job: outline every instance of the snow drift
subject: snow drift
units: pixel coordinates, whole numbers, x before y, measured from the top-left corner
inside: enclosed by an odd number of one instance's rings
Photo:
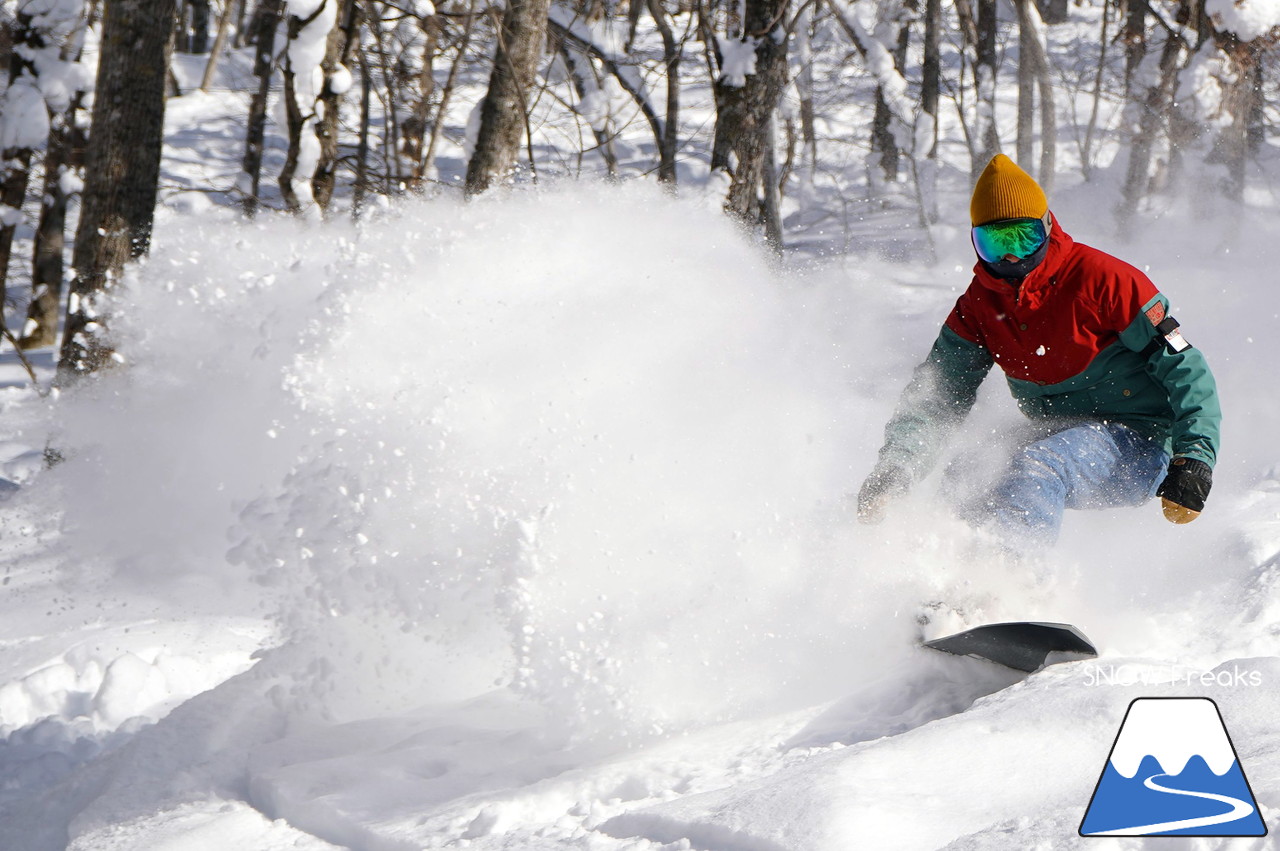
[[[975,541],[950,514],[940,473],[876,528],[854,525],[848,498],[872,463],[884,420],[966,276],[963,233],[942,233],[948,270],[865,260],[816,267],[774,266],[715,210],[644,188],[569,187],[463,205],[449,201],[408,202],[360,223],[166,221],[154,256],[126,282],[114,326],[130,366],[65,395],[26,427],[31,445],[47,429],[67,459],[28,488],[24,510],[60,512],[53,565],[83,609],[66,616],[90,631],[160,612],[168,619],[259,615],[272,629],[186,641],[165,625],[148,644],[68,657],[51,637],[26,649],[3,694],[30,721],[43,710],[43,667],[70,682],[49,799],[44,809],[0,794],[0,826],[30,828],[21,851],[105,847],[113,831],[164,837],[191,830],[266,831],[242,802],[333,843],[364,848],[435,847],[462,838],[488,848],[532,848],[535,835],[575,844],[776,847],[797,836],[814,849],[880,841],[892,833],[869,793],[842,818],[850,795],[932,759],[982,766],[981,782],[1001,793],[978,810],[961,793],[976,775],[956,769],[925,790],[959,820],[916,819],[915,846],[998,847],[1005,818],[1025,819],[1017,843],[1068,825],[1106,751],[1113,704],[1136,690],[1081,690],[1080,671],[1055,671],[1008,690],[1009,677],[913,648],[916,607],[941,598],[1004,616],[1077,621],[1110,659],[1146,672],[1150,659],[1202,669],[1276,652],[1275,485],[1270,432],[1227,416],[1227,451],[1210,511],[1191,528],[1172,530],[1153,509],[1072,517],[1041,585],[1001,564],[965,558]],[[1124,253],[1149,269],[1219,374],[1228,411],[1269,378],[1249,323],[1275,309],[1239,268],[1187,253],[1214,235],[1170,227]],[[953,456],[994,453],[1015,413],[999,381],[989,382]],[[270,646],[251,671],[222,683],[185,676],[185,660],[220,647],[217,680],[248,666],[247,636]],[[140,700],[102,699],[77,752],[75,710],[119,658],[112,692]],[[999,773],[1022,752],[1047,762],[1055,787],[1045,790]],[[1085,200],[1064,192],[1056,210],[1078,238],[1113,249],[1083,227]],[[1067,694],[1081,724],[1068,740],[1041,737]],[[974,740],[997,725],[1019,733],[976,763]],[[1274,709],[1260,694],[1236,695],[1239,712],[1261,719]],[[907,786],[893,786],[894,818],[913,819]],[[9,736],[47,763],[31,724]],[[47,626],[20,621],[11,636],[52,635]],[[1261,398],[1249,408],[1264,419],[1276,404]]]

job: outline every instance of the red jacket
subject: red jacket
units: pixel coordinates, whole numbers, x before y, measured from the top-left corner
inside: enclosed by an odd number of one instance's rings
[[[1082,373],[1105,348],[1116,343],[1120,335],[1159,293],[1147,276],[1133,266],[1101,251],[1074,241],[1054,220],[1045,260],[1016,287],[989,274],[980,262],[975,268],[974,281],[956,304],[945,324],[956,334],[987,349],[1009,378],[1045,385],[1056,385]]]
[[[1140,270],[1101,251],[1074,241],[1054,220],[1044,261],[1018,285],[991,276],[979,262],[973,282],[957,301],[925,362],[918,368],[887,428],[881,459],[922,477],[934,463],[948,429],[966,415],[974,402],[978,388],[993,364],[1000,364],[1020,409],[1030,417],[1060,420],[1104,420],[1127,424],[1161,443],[1172,454],[1196,458],[1213,466],[1216,461],[1221,415],[1213,377],[1200,351],[1156,329],[1167,316],[1168,301]]]

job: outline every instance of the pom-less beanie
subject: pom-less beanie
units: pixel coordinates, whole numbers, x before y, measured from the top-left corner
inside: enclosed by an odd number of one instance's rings
[[[971,219],[974,227],[1000,220],[1019,218],[1042,218],[1048,211],[1047,197],[1038,183],[1007,156],[998,153],[990,162],[980,176],[975,186],[971,201]]]

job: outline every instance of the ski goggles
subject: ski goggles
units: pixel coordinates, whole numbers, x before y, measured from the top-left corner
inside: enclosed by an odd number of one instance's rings
[[[997,262],[1011,256],[1021,259],[1032,255],[1043,246],[1048,237],[1047,227],[1044,220],[1037,218],[1019,218],[994,222],[974,227],[972,231],[973,243],[978,256],[989,263]]]

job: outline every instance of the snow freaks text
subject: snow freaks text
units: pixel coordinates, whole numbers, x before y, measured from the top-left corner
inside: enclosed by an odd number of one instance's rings
[[[1263,685],[1264,679],[1261,671],[1241,667],[1234,664],[1229,668],[1207,670],[1181,665],[1162,665],[1132,664],[1110,665],[1090,664],[1083,667],[1085,686],[1177,685],[1213,688],[1255,688]]]

